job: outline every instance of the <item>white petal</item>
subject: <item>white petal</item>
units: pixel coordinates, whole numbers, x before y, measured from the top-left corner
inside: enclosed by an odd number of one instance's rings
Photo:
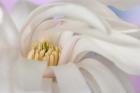
[[[56,67],[54,70],[54,72],[56,76],[56,80],[58,81],[58,85],[60,89],[60,92],[63,93],[91,93],[90,89],[87,84],[83,76],[79,70],[78,67],[77,67],[73,64],[66,64],[68,65],[60,66]]]
[[[106,33],[108,32],[104,25],[104,24],[99,17],[97,17],[95,13],[92,13],[87,9],[81,6],[73,4],[61,3],[54,3],[54,4],[43,7],[38,8],[37,10],[32,13],[32,15],[30,15],[28,20],[30,20],[30,24],[32,24],[32,26],[36,26],[40,24],[43,21],[47,19],[58,17],[69,17],[73,18],[78,19],[87,23],[94,28],[99,29],[97,30],[102,31]],[[72,10],[74,9],[75,11]],[[78,15],[81,14],[83,15]],[[69,12],[70,11],[72,12]]]
[[[96,12],[98,16],[104,16],[105,18],[109,17],[115,19],[113,18],[118,18],[115,14],[115,13],[110,10],[106,5],[97,0],[85,0],[87,1],[83,0],[75,0],[77,1],[71,0],[56,0],[58,1],[67,2],[79,4],[84,6],[91,10],[92,12]],[[94,7],[93,5],[94,3]]]
[[[92,0],[91,4],[92,3],[94,3],[94,6],[91,6],[90,9],[96,11],[97,15],[99,16],[108,23],[111,27],[111,29],[116,30],[114,31],[128,33],[135,32],[139,31],[140,27],[136,25],[126,22],[117,16],[107,5],[102,3],[97,0]]]
[[[73,37],[75,38],[71,38],[71,40],[66,43],[62,50],[62,55],[61,53],[59,64],[65,64],[69,62],[70,62],[71,56],[73,55],[72,51],[73,53],[73,49],[75,45],[79,39],[79,37]]]
[[[2,6],[0,6],[0,83],[1,81],[0,86],[0,92],[4,93],[3,92],[7,93],[11,92],[11,89],[8,88],[10,88],[11,80],[10,75],[11,77],[10,69],[11,71],[10,67],[11,68],[13,62],[15,62],[15,60],[17,57],[17,51],[14,51],[17,49],[18,43],[18,33],[16,28],[14,24],[11,20],[11,19],[8,14]]]
[[[16,28],[15,25],[6,11],[1,7],[0,10],[1,8],[0,13],[1,13],[0,17],[1,15],[0,24],[0,31],[1,35],[0,33],[1,38],[0,36],[1,40],[0,38],[2,44],[2,42],[5,43],[4,47],[16,47],[18,42],[18,33]]]
[[[27,17],[27,16],[38,6],[26,0],[18,0],[18,1],[15,5],[10,14],[11,14],[13,20],[16,25],[16,27],[18,28],[19,32],[23,26],[24,22],[25,22]]]
[[[112,29],[118,32],[130,33],[139,31],[140,27],[136,25],[126,22],[120,18],[106,5],[98,2],[97,4],[98,6],[99,8],[99,5],[103,7],[104,8],[99,9],[97,10],[98,9],[96,8],[93,9],[97,9],[95,10],[97,11],[101,10],[99,11],[101,12],[97,12],[100,17],[101,16],[106,22],[108,22],[111,27],[111,29]],[[104,14],[106,13],[109,15]],[[93,6],[96,7],[97,7],[97,6]],[[106,11],[108,12],[103,12]]]
[[[96,82],[99,87],[99,88],[98,92],[99,90],[103,93],[118,93],[118,90],[121,93],[132,93],[134,92],[130,89],[133,89],[129,86],[124,84],[129,84],[127,83],[129,82],[124,80],[128,78],[124,76],[126,75],[124,74],[121,76],[117,75],[117,73],[121,73],[122,72],[112,71],[114,70],[110,68],[112,67],[107,67],[107,66],[103,64],[105,62],[100,63],[102,62],[98,62],[100,61],[95,59],[90,58],[88,59],[82,60],[80,64],[80,67],[86,71],[88,72],[83,75],[87,76],[85,75],[90,74],[92,77],[95,82],[96,80]],[[92,87],[92,89],[97,91],[98,90],[94,88],[96,87]],[[90,82],[93,82],[91,78],[87,78],[90,79]]]
[[[59,26],[52,29],[55,31],[55,30],[57,31],[56,29],[60,29],[58,31],[73,31],[71,32],[80,34],[87,35],[90,37],[96,38],[104,41],[117,44],[122,45],[130,45],[128,46],[138,45],[139,47],[140,43],[139,43],[140,41],[139,40],[128,35],[122,34],[118,32],[113,32],[109,34],[100,33],[98,30],[94,29],[89,27],[84,24],[80,23],[76,21],[71,20],[70,22],[68,19],[68,23],[64,24],[60,27]]]
[[[61,37],[59,43],[60,44],[62,48],[69,42],[70,42],[70,41],[72,38],[74,33],[69,31],[64,31],[61,35]]]
[[[77,57],[76,55],[80,54],[81,53],[83,52],[81,51],[93,51],[102,55],[109,59],[117,66],[124,71],[130,74],[140,74],[140,61],[139,63],[140,57],[140,47],[138,46],[126,46],[114,44],[100,40],[96,39],[85,39],[87,38],[83,39],[79,40],[79,41],[76,45],[73,53],[73,57]]]
[[[128,23],[118,17],[106,4],[104,4],[101,2],[97,0],[85,0],[87,1],[83,0],[75,0],[77,1],[69,0],[57,0],[60,1],[76,3],[83,5],[91,10],[91,11],[96,13],[97,15],[97,16],[101,17],[102,21],[104,20],[105,21],[111,26],[111,29],[115,29],[113,30],[120,32],[124,32],[129,33],[139,31],[140,27],[137,26],[130,23]],[[93,5],[94,3],[94,7]]]
[[[114,45],[107,43],[101,42],[97,40],[96,42],[98,42],[97,44],[102,47],[105,51],[110,52],[110,54],[115,56],[117,61],[118,58],[118,62],[114,62],[115,64],[123,70],[131,74],[140,74],[140,61],[139,63],[140,57],[140,47],[138,46],[139,47],[135,46],[137,47],[126,46],[128,47],[124,46],[120,46]]]
[[[32,91],[36,90],[37,91],[41,91],[42,89],[43,79],[43,75],[47,65],[47,62],[38,62],[30,61],[22,58],[18,58],[20,59],[16,62],[15,63],[15,67],[13,71],[13,75],[15,76],[14,82],[16,86],[14,87],[18,87],[22,90],[25,91],[29,90]]]

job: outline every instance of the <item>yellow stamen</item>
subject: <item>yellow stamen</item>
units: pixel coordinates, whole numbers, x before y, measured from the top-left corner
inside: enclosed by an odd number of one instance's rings
[[[58,47],[54,44],[44,40],[36,44],[32,44],[31,50],[29,52],[27,57],[29,58],[27,59],[31,59],[37,61],[47,61],[48,62],[48,66],[54,66],[58,65],[58,62],[60,58],[61,52],[61,48]]]
[[[54,60],[54,54],[53,56],[51,53],[50,58],[49,66],[53,66]]]

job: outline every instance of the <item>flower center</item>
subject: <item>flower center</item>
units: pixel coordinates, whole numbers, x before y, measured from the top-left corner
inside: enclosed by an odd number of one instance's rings
[[[56,45],[52,43],[47,41],[47,40],[34,44],[32,44],[32,46],[29,52],[27,57],[29,58],[27,59],[31,59],[37,61],[41,61],[39,62],[43,61],[47,61],[48,62],[48,66],[57,66],[60,58],[61,52],[61,48],[57,47]]]

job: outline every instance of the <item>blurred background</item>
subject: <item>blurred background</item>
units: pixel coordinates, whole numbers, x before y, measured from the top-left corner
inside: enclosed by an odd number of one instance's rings
[[[134,24],[139,25],[140,25],[140,0],[99,0],[108,6],[112,11],[116,13],[116,15],[118,15],[121,19]],[[136,92],[136,93],[140,93],[140,76],[130,76],[130,80],[132,84],[133,85]],[[0,0],[0,1],[7,10],[8,11],[10,12],[16,3],[20,1],[18,0]],[[33,3],[37,5],[39,5],[47,3],[54,1],[56,0],[28,0],[28,1]],[[26,1],[24,0],[19,0],[22,1]]]

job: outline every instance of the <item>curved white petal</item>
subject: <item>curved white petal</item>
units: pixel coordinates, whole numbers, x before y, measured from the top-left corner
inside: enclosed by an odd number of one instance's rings
[[[18,38],[18,33],[16,28],[15,25],[6,11],[1,7],[0,9],[1,9],[0,13],[1,11],[1,17],[0,21],[1,19],[0,24],[0,31],[1,35],[0,33],[2,39],[0,40],[5,40],[4,43],[8,45],[6,45],[4,46],[15,47],[17,46]]]
[[[99,16],[102,20],[103,22],[103,20],[108,24],[109,24],[112,29],[118,32],[122,32],[127,33],[135,32],[139,31],[140,27],[132,24],[130,23],[128,23],[119,18],[107,5],[103,3],[98,0],[85,0],[87,1],[83,0],[57,0],[59,3],[59,1],[62,2],[66,2],[77,3],[82,5],[86,7],[91,10],[91,11],[96,13],[98,17]]]
[[[39,25],[42,21],[52,18],[63,17],[67,17],[65,18],[70,17],[76,19],[78,19],[84,21],[94,28],[98,29],[100,31],[104,31],[106,33],[108,32],[106,28],[105,29],[104,24],[98,16],[94,13],[92,13],[87,9],[81,6],[73,4],[61,3],[56,3],[43,7],[41,7],[37,9],[30,15],[28,20],[30,20],[30,25],[33,24],[31,25],[35,26]],[[74,9],[75,11],[72,10]],[[83,14],[81,15],[78,14]],[[72,12],[69,12],[70,11]],[[39,23],[36,23],[37,22]]]
[[[86,37],[78,41],[76,45],[74,50],[73,51],[73,57],[76,58],[78,54],[82,53],[84,51],[93,51],[102,55],[106,57],[111,60],[114,64],[124,71],[130,74],[140,74],[140,64],[139,60],[140,56],[139,53],[140,55],[140,47],[134,46],[136,47],[129,46],[125,46],[117,45],[102,41],[102,40],[87,38]]]
[[[74,37],[76,38],[71,38],[71,40],[67,42],[63,48],[63,49],[60,59],[59,64],[64,64],[68,63],[71,58],[71,56],[74,54],[70,52],[72,52],[75,45],[79,39],[79,37]]]
[[[114,74],[118,72],[113,72],[111,68],[110,70],[110,67],[107,67],[101,63],[97,60],[91,58],[87,58],[87,59],[81,61],[80,63],[80,67],[85,70],[89,73],[91,74],[92,78],[94,78],[99,86],[100,86],[99,88],[101,92],[102,93],[118,93],[118,90],[121,93],[133,93],[133,92],[130,87],[123,86],[125,85],[123,84],[128,82],[126,81],[127,82],[123,81],[122,80],[121,82],[120,77],[122,77],[125,79],[127,79],[123,77],[124,76],[119,76],[116,74]],[[93,89],[94,91],[94,87],[92,87]],[[89,81],[92,82],[92,81],[93,80]],[[119,73],[121,73],[120,71]]]
[[[54,70],[55,76],[56,74],[56,79],[58,83],[58,85],[60,89],[60,93],[92,93],[90,90],[90,89],[87,84],[84,78],[78,68],[79,67],[77,67],[73,64],[66,64],[68,65],[60,66],[56,67]]]
[[[104,19],[107,23],[110,23],[108,24],[112,27],[110,28],[118,32],[130,33],[139,31],[140,27],[136,25],[126,22],[117,16],[107,5],[100,2],[96,0],[91,0],[95,3],[96,1],[96,3],[93,8],[92,6],[91,9],[94,9],[92,10],[96,11],[97,15]]]
[[[18,29],[20,31],[23,25],[26,20],[27,16],[38,6],[36,5],[35,4],[30,2],[31,1],[23,0],[18,0],[18,1],[14,6],[12,10],[10,12],[11,16],[13,20],[16,25],[16,26]]]

